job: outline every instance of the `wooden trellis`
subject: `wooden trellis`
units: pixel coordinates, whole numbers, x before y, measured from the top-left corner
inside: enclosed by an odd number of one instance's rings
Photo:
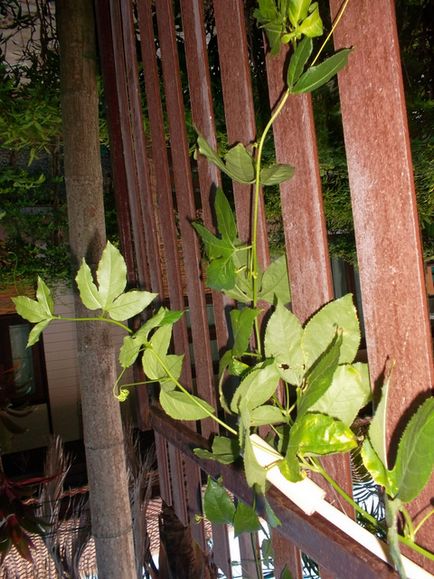
[[[176,325],[175,350],[186,355],[183,381],[202,397],[215,404],[215,384],[209,324],[209,308],[200,270],[200,246],[190,223],[200,208],[206,226],[213,226],[208,201],[221,181],[219,171],[201,158],[197,164],[199,195],[194,183],[185,122],[184,101],[189,100],[193,123],[211,144],[217,144],[202,0],[180,0],[182,36],[187,66],[188,87],[181,82],[173,0],[95,0],[122,246],[128,262],[130,279],[161,295],[166,285],[171,308],[189,308],[190,329],[184,320]],[[348,66],[339,76],[339,89],[353,209],[368,354],[372,384],[378,385],[388,361],[396,361],[391,388],[388,435],[391,440],[400,417],[408,413],[416,399],[430,391],[433,384],[432,345],[408,134],[393,0],[359,0],[351,2],[335,34],[335,47],[354,46]],[[292,96],[273,129],[278,161],[296,166],[295,177],[281,186],[282,215],[294,311],[303,321],[333,297],[333,291],[311,99],[306,96]],[[252,498],[240,471],[198,460],[190,449],[216,431],[212,423],[204,421],[200,436],[192,426],[173,422],[149,402],[146,389],[139,394],[141,421],[155,428],[162,498],[174,507],[179,518],[187,525],[201,509],[202,472],[222,474],[229,490],[242,499]],[[301,577],[300,549],[319,563],[322,577],[374,578],[396,576],[390,568],[316,514],[309,518],[272,488],[268,498],[283,524],[273,536],[277,571],[287,563],[295,577]],[[229,144],[256,140],[256,131],[243,0],[213,0],[223,102]],[[251,212],[249,186],[234,185],[234,198],[241,237],[247,238]],[[274,106],[283,88],[282,55],[266,60],[270,106]],[[217,348],[224,348],[228,337],[224,298],[212,294],[212,312]],[[214,557],[218,566],[231,578],[231,565],[226,528],[213,528]],[[343,486],[351,487],[349,460],[332,461],[330,467]],[[264,264],[269,260],[264,212],[261,208],[259,256]],[[415,513],[428,508],[434,489],[432,482],[411,510]],[[433,551],[434,520],[417,539]],[[203,528],[195,523],[192,528],[196,539],[205,549]],[[145,134],[142,118],[144,98],[146,102],[149,133]],[[248,572],[249,546],[241,544],[241,554]],[[186,276],[183,284],[180,272],[179,243]],[[330,0],[332,17],[339,9],[340,0]]]

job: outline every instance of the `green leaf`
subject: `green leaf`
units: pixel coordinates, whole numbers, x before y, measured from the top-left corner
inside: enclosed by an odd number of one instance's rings
[[[143,369],[149,379],[158,381],[168,376],[167,375],[158,358],[165,359],[170,343],[172,335],[172,325],[164,325],[156,330],[150,341],[150,346],[145,349],[142,359]]]
[[[322,396],[311,406],[310,410],[316,412],[320,412],[341,420],[348,426],[352,424],[357,416],[360,409],[364,407],[369,401],[372,395],[367,364],[358,363],[351,365],[344,365],[338,366],[333,376],[332,382],[330,386]]]
[[[54,315],[54,303],[52,295],[50,290],[42,279],[38,276],[36,297],[38,302],[39,302],[46,313],[46,317],[49,318]]]
[[[166,375],[161,377],[159,380],[161,388],[165,390],[166,392],[175,389],[177,385],[173,380],[179,380],[182,370],[184,355],[166,355],[163,361],[167,370]]]
[[[285,566],[280,575],[280,578],[278,579],[293,579],[293,576],[287,566],[285,564]]]
[[[238,412],[241,400],[248,410],[252,410],[268,401],[271,396],[275,393],[280,377],[278,370],[275,364],[269,362],[254,368],[242,381],[233,396],[230,407],[233,412]]]
[[[262,169],[260,175],[260,181],[262,185],[267,186],[278,185],[283,182],[290,179],[294,174],[294,167],[287,164],[276,163]]]
[[[422,403],[408,422],[398,446],[397,455],[395,465],[390,475],[398,490],[397,497],[406,504],[416,498],[428,482],[432,474],[434,466],[434,398],[430,397]]]
[[[284,416],[279,408],[274,406],[268,405],[264,405],[256,408],[251,411],[251,426],[255,427],[265,425],[278,424],[286,421]]]
[[[119,362],[123,368],[129,368],[136,360],[140,350],[148,340],[149,333],[156,327],[166,325],[171,327],[183,314],[183,312],[177,311],[171,311],[164,308],[160,308],[157,313],[145,322],[133,336],[126,336],[123,341],[119,354]],[[170,341],[170,336],[168,342],[166,334],[167,348]],[[151,367],[156,368],[154,367],[151,362]],[[163,337],[163,333],[159,335]]]
[[[275,528],[281,525],[281,521],[280,520],[274,512],[265,495],[264,494],[263,498],[265,509],[265,513],[266,519],[270,527]]]
[[[166,391],[162,389],[159,396],[160,403],[164,411],[171,417],[178,420],[200,420],[209,417],[210,414],[214,414],[214,408],[206,402],[193,395],[187,395],[186,393],[174,390]]]
[[[231,148],[225,155],[225,163],[220,157],[200,134],[197,140],[200,154],[206,156],[208,160],[214,164],[224,172],[232,179],[239,182],[250,184],[254,182],[255,176],[255,172],[253,159],[244,146],[240,143]]]
[[[37,323],[43,321],[47,319],[47,314],[44,308],[40,303],[35,300],[31,299],[26,296],[19,296],[14,298],[11,298],[15,306],[17,313],[23,318],[33,323]]]
[[[245,532],[252,533],[257,531],[261,529],[259,518],[254,509],[242,501],[239,501],[237,505],[233,521],[234,531],[234,536],[235,538]]]
[[[368,437],[363,442],[361,449],[361,455],[363,464],[376,484],[383,486],[388,494],[395,495],[395,492],[391,492],[391,487],[389,483],[388,472],[385,466],[374,449]]]
[[[372,446],[385,468],[388,468],[386,439],[387,417],[387,412],[390,378],[389,374],[383,385],[381,393],[381,399],[376,408],[368,432],[369,439]]]
[[[258,294],[258,299],[265,301],[273,305],[276,298],[283,304],[289,303],[291,299],[291,295],[287,269],[286,256],[282,255],[270,264],[263,274],[262,279],[261,288]]]
[[[36,343],[38,342],[40,335],[43,331],[48,325],[51,321],[51,319],[47,319],[40,322],[39,322],[34,326],[29,334],[27,345],[27,347],[31,347],[32,346]]]
[[[297,418],[290,432],[290,436],[288,448],[293,450],[300,455],[312,454],[317,455],[327,455],[340,452],[346,452],[357,447],[357,441],[353,432],[344,424],[340,421],[326,415],[315,413],[307,413],[302,416]]]
[[[308,14],[308,10],[312,0],[289,0],[288,7],[288,15],[291,23],[294,28],[297,28],[299,22],[305,19]]]
[[[97,288],[93,280],[91,271],[84,259],[83,259],[75,279],[79,290],[80,298],[85,307],[91,310],[102,309],[102,302]]]
[[[349,54],[352,49],[343,49],[327,59],[320,64],[309,68],[301,76],[291,91],[293,94],[297,94],[311,92],[316,89],[325,84],[347,64]]]
[[[237,237],[237,228],[234,214],[227,198],[221,188],[217,188],[214,205],[216,215],[218,232],[219,232],[223,239],[234,242]]]
[[[198,146],[200,154],[204,155],[207,159],[223,171],[226,172],[226,168],[224,163],[218,154],[211,147],[203,136],[199,135],[197,141]]]
[[[340,351],[342,344],[342,333],[338,331],[327,350],[321,355],[307,373],[306,378],[306,386],[298,400],[297,405],[297,418],[306,413],[321,397],[327,390],[330,386],[339,361]]]
[[[206,272],[206,279],[208,287],[220,291],[232,289],[234,287],[236,278],[236,273],[233,261],[231,256],[227,257],[224,257],[211,261],[208,266]]]
[[[297,34],[302,34],[306,36],[311,38],[321,36],[323,33],[323,24],[320,16],[318,7],[316,7],[303,21],[297,29]]]
[[[291,57],[288,69],[287,80],[288,89],[292,89],[294,85],[298,80],[300,76],[303,71],[304,67],[312,52],[313,44],[311,38],[305,37],[297,46],[294,52]]]
[[[155,298],[159,294],[142,291],[132,290],[117,297],[106,309],[112,319],[119,321],[127,320],[142,312]]]
[[[336,333],[337,328],[342,328],[342,343],[339,361],[339,364],[352,363],[358,351],[360,340],[360,329],[356,311],[353,303],[351,294],[347,294],[346,296],[328,303],[311,318],[305,327],[302,338],[302,348],[304,353],[306,368],[309,368],[328,346],[332,340]]]
[[[253,324],[260,312],[260,310],[246,307],[241,310],[235,309],[231,310],[230,314],[233,334],[234,336],[234,341],[232,349],[232,357],[242,356],[247,350],[252,331]]]
[[[240,454],[240,450],[238,440],[234,438],[230,438],[222,436],[215,436],[212,445],[212,453],[204,449],[197,448],[193,451],[196,456],[202,458],[216,461],[223,464],[231,464],[236,461]]]
[[[99,296],[101,305],[103,310],[107,310],[112,303],[125,289],[127,281],[127,270],[125,261],[118,249],[108,241],[97,268],[97,279],[99,286]]]
[[[244,443],[244,468],[247,484],[251,487],[257,487],[263,495],[265,494],[266,476],[266,469],[257,462],[254,452],[251,440],[248,434],[246,435]]]
[[[274,358],[280,374],[283,379],[292,384],[300,385],[304,372],[304,361],[303,352],[301,349],[301,341],[303,333],[302,327],[296,316],[285,307],[282,303],[278,302],[275,312],[271,316],[266,328],[265,337],[265,353],[267,357]]]
[[[234,251],[234,248],[231,242],[229,243],[227,239],[221,239],[217,237],[202,225],[197,222],[193,222],[192,225],[202,240],[207,256],[209,260],[215,259],[221,257],[230,257]]]
[[[255,169],[254,162],[250,154],[242,143],[238,143],[227,152],[225,156],[226,166],[225,172],[234,180],[241,183],[250,184],[254,182],[255,178]]]
[[[232,524],[235,512],[235,506],[231,497],[223,486],[221,482],[214,481],[209,475],[207,485],[204,495],[204,513],[207,519],[213,523],[218,524]]]
[[[135,335],[131,336],[128,335],[124,337],[122,345],[119,351],[119,362],[122,368],[126,369],[132,365],[136,360],[142,346],[143,346],[144,342],[139,339]]]

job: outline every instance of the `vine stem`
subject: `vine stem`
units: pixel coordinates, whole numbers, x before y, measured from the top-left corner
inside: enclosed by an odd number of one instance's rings
[[[383,531],[385,530],[376,519],[356,503],[339,485],[327,472],[321,465],[315,461],[313,464],[314,468],[332,487],[346,501],[365,519],[371,523],[376,529]],[[398,534],[398,541],[432,561],[434,561],[434,554],[417,544],[413,540]],[[434,512],[433,510],[430,514]]]
[[[78,318],[70,317],[57,316],[53,316],[52,319],[56,320],[72,322],[82,322],[97,321],[112,324],[117,326],[121,328],[130,334],[132,334],[133,330],[121,322],[108,318],[100,316],[96,317],[82,317]]]
[[[252,280],[252,296],[253,294],[252,304],[255,309],[258,299],[258,269],[257,246],[259,207],[259,202],[261,186],[260,181],[262,158],[263,149],[268,132],[284,107],[290,94],[289,88],[283,95],[265,127],[258,144],[256,160],[255,185],[253,205],[252,228],[252,237],[251,244],[252,248],[251,255],[250,269]],[[256,317],[254,324],[257,348],[260,355],[262,355],[262,348],[260,334],[259,322]]]
[[[152,353],[155,357],[170,380],[185,394],[189,397],[194,404],[202,410],[213,420],[220,425],[224,427],[227,431],[236,436],[238,436],[238,432],[227,424],[217,416],[210,411],[202,402],[201,400],[191,394],[173,375],[167,366],[159,355],[154,349],[150,343],[147,347]]]

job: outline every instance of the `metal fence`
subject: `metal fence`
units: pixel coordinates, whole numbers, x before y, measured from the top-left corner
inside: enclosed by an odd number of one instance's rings
[[[209,319],[211,307],[217,348],[224,348],[228,338],[224,301],[220,295],[205,293],[200,268],[200,246],[190,222],[200,213],[207,226],[212,226],[209,198],[222,179],[217,168],[200,159],[193,166],[186,129],[186,101],[193,125],[212,144],[217,145],[211,78],[204,21],[211,11],[218,44],[219,81],[229,144],[254,142],[256,133],[246,17],[247,3],[240,0],[179,0],[180,14],[175,13],[173,0],[95,0],[117,205],[123,250],[132,280],[167,297],[173,309],[189,308],[190,328],[184,321],[175,325],[175,350],[185,354],[183,381],[214,405],[216,397]],[[372,384],[381,380],[387,360],[396,360],[389,409],[389,438],[400,418],[417,398],[431,389],[433,382],[432,347],[428,311],[393,0],[353,0],[334,35],[335,47],[354,46],[348,67],[339,76],[339,90],[354,221],[368,357]],[[296,166],[295,177],[281,186],[281,201],[287,259],[292,290],[292,309],[303,321],[334,297],[311,100],[310,96],[292,96],[273,129],[278,161]],[[190,449],[214,432],[214,425],[204,420],[200,436],[193,425],[175,423],[150,404],[146,390],[138,394],[142,425],[153,425],[156,437],[162,499],[173,505],[180,520],[188,524],[201,509],[202,472],[221,473],[229,490],[244,500],[252,497],[239,471],[197,459]],[[272,488],[268,496],[283,525],[274,533],[276,576],[286,563],[295,577],[301,577],[300,549],[319,563],[322,577],[374,578],[396,576],[390,568],[316,514],[309,518]],[[249,186],[234,184],[234,198],[241,238],[248,238],[251,198]],[[226,528],[213,527],[213,550],[217,565],[231,578],[231,562]],[[266,60],[269,101],[272,107],[283,89],[282,55]],[[330,463],[331,470],[344,487],[351,489],[350,461],[342,459]],[[265,214],[261,207],[259,257],[264,264],[269,260]],[[241,542],[241,556],[249,577],[250,543]],[[432,550],[434,520],[419,539]],[[426,504],[433,493],[432,484],[413,507],[415,513]],[[206,548],[203,527],[193,523],[193,533],[199,544]],[[186,69],[180,69],[177,39],[181,39]],[[332,18],[339,8],[339,0],[330,0]],[[146,132],[142,118],[146,102]]]

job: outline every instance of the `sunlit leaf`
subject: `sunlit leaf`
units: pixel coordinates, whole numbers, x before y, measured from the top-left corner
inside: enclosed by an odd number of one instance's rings
[[[380,401],[375,409],[374,415],[371,421],[368,433],[370,442],[374,450],[385,467],[388,468],[386,439],[387,417],[387,412],[390,378],[389,374],[382,387]]]
[[[37,323],[32,329],[29,334],[27,345],[27,347],[30,347],[37,343],[41,334],[51,321],[51,319],[47,319]]]
[[[122,294],[115,299],[106,309],[112,319],[119,321],[127,320],[142,312],[155,298],[158,294],[149,292],[133,290]]]
[[[15,306],[17,313],[23,318],[33,323],[37,323],[47,319],[47,314],[44,308],[40,303],[35,300],[31,299],[26,296],[17,296],[19,297],[11,298]]]
[[[308,37],[312,38],[320,36],[323,34],[323,24],[320,16],[318,7],[316,7],[303,21],[299,26],[296,31],[298,34],[302,34]]]
[[[361,453],[363,464],[376,484],[383,486],[390,495],[390,491],[391,491],[388,478],[388,473],[386,468],[375,451],[368,437],[363,442]]]
[[[276,299],[278,300],[283,304],[289,303],[291,299],[291,295],[287,269],[286,256],[282,255],[270,264],[263,274],[261,282],[261,287],[258,295],[258,299],[265,301],[273,305]]]
[[[331,342],[336,333],[337,328],[342,328],[342,344],[340,353],[339,364],[352,363],[357,353],[360,343],[360,329],[356,311],[353,302],[351,293],[346,296],[328,303],[315,314],[309,321],[305,327],[302,338],[302,348],[304,353],[306,368],[309,368],[327,347]]]
[[[390,475],[398,490],[397,497],[406,504],[416,498],[428,482],[432,474],[434,466],[434,398],[430,397],[423,402],[409,421],[399,442],[395,465]]]
[[[127,270],[125,261],[118,249],[109,242],[107,244],[102,254],[97,270],[98,291],[101,305],[104,310],[108,308],[111,304],[125,289],[127,281]]]
[[[288,449],[293,449],[297,454],[304,455],[308,454],[323,455],[349,451],[357,446],[357,440],[350,428],[340,421],[326,415],[315,413],[307,413],[297,419],[291,429]]]
[[[344,365],[338,366],[333,376],[331,385],[311,407],[310,411],[320,412],[341,420],[348,426],[352,424],[361,408],[365,406],[371,398],[371,389],[367,364],[358,363],[351,365]]]
[[[289,0],[288,5],[288,15],[290,20],[293,27],[296,28],[299,22],[305,19],[308,14],[308,10],[312,0]]]
[[[160,403],[164,411],[171,417],[178,420],[200,420],[209,416],[210,414],[214,414],[214,408],[205,401],[193,395],[187,395],[186,393],[174,390],[168,391],[168,392],[162,389],[159,396]]]
[[[54,303],[52,295],[50,290],[42,279],[38,276],[36,297],[38,301],[46,312],[46,317],[48,318],[54,315]]]
[[[277,367],[274,363],[267,363],[255,368],[242,380],[240,385],[234,393],[231,403],[231,410],[237,413],[241,400],[249,411],[263,404],[275,393],[280,377]]]
[[[306,412],[317,402],[330,386],[339,361],[340,351],[342,344],[342,334],[339,330],[328,347],[309,370],[306,376],[306,386],[298,400],[297,407],[297,417],[301,416]]]
[[[83,259],[75,279],[79,290],[80,298],[85,307],[91,310],[102,309],[102,302],[97,288],[93,280],[93,277],[90,269],[84,259]]]
[[[266,328],[265,339],[264,343],[266,356],[274,358],[279,372],[283,379],[292,384],[299,384],[304,373],[304,361],[303,352],[301,348],[301,340],[303,333],[302,327],[296,316],[285,307],[282,303],[278,302],[276,309],[270,318]]]

